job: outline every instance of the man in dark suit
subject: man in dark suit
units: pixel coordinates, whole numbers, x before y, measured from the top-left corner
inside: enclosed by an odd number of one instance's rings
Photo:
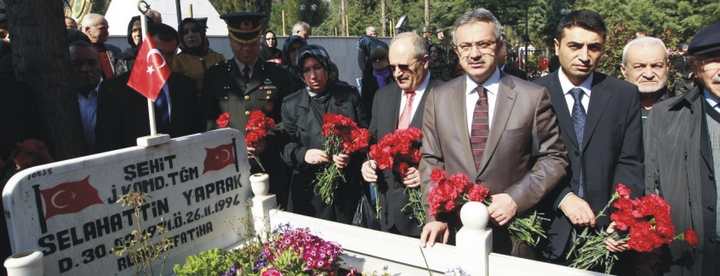
[[[429,55],[423,45],[424,39],[411,31],[396,36],[390,44],[389,53],[389,60],[394,76],[395,82],[384,87],[375,94],[370,126],[370,131],[375,141],[382,139],[386,135],[398,129],[415,128],[422,129],[422,117],[425,100],[439,82],[433,80],[429,72]],[[368,160],[362,164],[362,172],[364,180],[379,187],[382,210],[380,218],[380,226],[383,231],[418,237],[420,233],[419,223],[425,222],[415,220],[411,213],[401,211],[408,202],[408,198],[405,192],[405,188],[415,188],[420,186],[419,172],[416,167],[409,168],[407,175],[400,175],[392,169],[376,172],[377,164],[374,160]]]
[[[499,70],[497,56],[503,43],[500,37],[501,25],[492,13],[485,9],[477,9],[468,12],[456,20],[454,41],[464,75],[437,87],[427,100],[423,116],[423,144],[420,168],[424,188],[430,186],[430,173],[435,168],[443,169],[451,174],[463,173],[475,181],[483,182],[490,190],[492,203],[488,206],[489,216],[495,225],[493,235],[493,250],[500,253],[533,258],[533,252],[522,242],[510,238],[506,226],[516,215],[531,211],[546,193],[552,190],[566,173],[567,162],[565,148],[561,141],[558,127],[547,89],[515,77],[503,74]],[[430,217],[421,234],[421,243],[431,245],[441,236],[445,243],[449,238],[447,221],[437,218]]]
[[[568,246],[572,227],[596,226],[595,216],[607,203],[614,190],[614,184],[623,183],[631,187],[634,193],[641,193],[643,185],[643,143],[638,88],[628,83],[595,71],[603,51],[606,33],[605,25],[601,16],[593,11],[574,11],[563,18],[558,26],[555,41],[555,50],[561,65],[559,70],[536,81],[550,90],[552,104],[558,117],[563,141],[568,148],[571,172],[547,199],[545,212],[550,216],[551,224],[549,231],[550,242],[545,248],[545,257],[554,261],[560,260]],[[607,247],[613,251],[622,251],[626,246],[614,242]]]
[[[130,71],[110,81],[99,96],[98,104],[96,133],[98,150],[105,151],[136,145],[136,138],[149,135],[149,126],[147,106],[147,101],[144,96],[127,86]],[[165,133],[173,137],[178,137],[204,131],[204,122],[196,96],[194,83],[190,78],[173,72],[154,103],[156,124],[159,133]],[[162,54],[167,64],[171,64],[178,45],[177,33],[172,27],[162,24],[149,24],[148,31],[150,36],[157,48]]]

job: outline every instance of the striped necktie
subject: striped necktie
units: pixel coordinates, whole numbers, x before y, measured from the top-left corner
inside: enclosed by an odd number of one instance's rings
[[[478,86],[475,90],[479,96],[474,108],[473,117],[471,128],[470,141],[471,147],[476,169],[480,170],[480,166],[489,134],[489,113],[487,91],[484,87]]]

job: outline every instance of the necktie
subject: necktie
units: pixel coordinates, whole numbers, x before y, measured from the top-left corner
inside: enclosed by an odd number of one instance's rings
[[[572,95],[574,102],[572,111],[572,115],[573,123],[577,140],[579,151],[582,151],[583,136],[586,119],[586,111],[582,104],[582,98],[585,92],[581,89],[576,87],[570,90],[570,94]],[[580,170],[579,180],[578,195],[582,197],[584,194],[584,185],[582,167]]]
[[[158,129],[165,130],[169,125],[170,117],[169,110],[169,106],[168,95],[167,87],[163,87],[155,102],[156,112],[156,116],[158,124]]]
[[[480,170],[480,165],[486,145],[487,140],[489,133],[489,117],[487,93],[486,89],[480,85],[475,91],[480,95],[475,105],[471,127],[470,142],[476,169]]]
[[[415,95],[415,91],[404,91],[403,94],[404,94],[406,98],[406,102],[402,112],[401,113],[398,124],[398,129],[404,129],[408,128],[411,122],[412,118],[412,112],[413,100]]]
[[[242,72],[241,77],[241,78],[245,84],[246,83],[249,81],[250,77],[250,67],[246,65],[245,65]]]

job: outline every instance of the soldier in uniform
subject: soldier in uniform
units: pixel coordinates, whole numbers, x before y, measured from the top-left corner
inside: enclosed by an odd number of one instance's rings
[[[248,12],[237,12],[220,16],[226,21],[229,31],[229,38],[234,57],[211,67],[206,74],[203,87],[206,106],[206,118],[208,122],[209,128],[215,128],[215,119],[224,112],[230,113],[230,126],[237,129],[244,130],[250,111],[259,110],[274,119],[276,123],[280,123],[281,104],[285,96],[303,87],[302,82],[280,66],[275,64],[263,61],[258,59],[261,47],[260,41],[266,22],[266,18],[262,13]],[[251,161],[253,173],[261,171],[261,167],[266,168],[270,176],[271,192],[278,196],[278,202],[281,207],[285,206],[287,198],[287,171],[280,158],[279,148],[282,143],[282,139],[278,133],[271,133],[262,147],[247,149],[249,155],[254,155],[260,159],[263,166],[258,166],[257,162]]]

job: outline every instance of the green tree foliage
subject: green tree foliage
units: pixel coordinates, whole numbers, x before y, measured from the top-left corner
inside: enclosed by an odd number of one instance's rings
[[[432,0],[430,9],[431,23],[435,28],[449,28],[461,14],[472,8],[483,7],[495,13],[505,28],[505,33],[511,45],[517,47],[524,45],[526,31],[531,44],[538,48],[549,48],[552,53],[553,41],[557,24],[564,14],[577,9],[588,9],[597,11],[604,17],[609,30],[606,46],[606,55],[602,62],[601,70],[614,75],[619,74],[619,65],[624,44],[635,36],[635,32],[642,32],[663,39],[669,47],[674,48],[681,43],[687,42],[699,28],[720,19],[720,1],[714,0],[520,0]],[[285,11],[286,33],[297,20],[308,19],[313,27],[313,35],[340,35],[344,33],[341,27],[341,16],[347,16],[350,36],[362,35],[367,26],[376,26],[379,30],[382,23],[379,0],[346,0],[346,15],[340,15],[340,0],[272,0],[272,9],[270,28],[282,35],[282,11]],[[401,16],[407,15],[409,29],[418,30],[424,26],[424,0],[385,0],[386,6],[385,12],[388,31],[393,28],[389,22],[396,23]],[[211,0],[220,13],[237,9],[240,4],[251,0],[240,1],[234,0]],[[308,18],[307,9],[308,2],[318,4],[318,12],[313,13]]]
[[[601,70],[610,74],[619,75],[619,65],[621,61],[623,46],[630,40],[634,38],[637,32],[643,32],[648,35],[657,37],[663,40],[669,48],[675,48],[681,43],[687,43],[700,28],[720,19],[720,1],[681,0],[606,0],[602,1],[580,0],[575,5],[576,9],[587,9],[596,11],[602,15],[608,28],[608,34],[605,49],[605,57],[601,64]]]

